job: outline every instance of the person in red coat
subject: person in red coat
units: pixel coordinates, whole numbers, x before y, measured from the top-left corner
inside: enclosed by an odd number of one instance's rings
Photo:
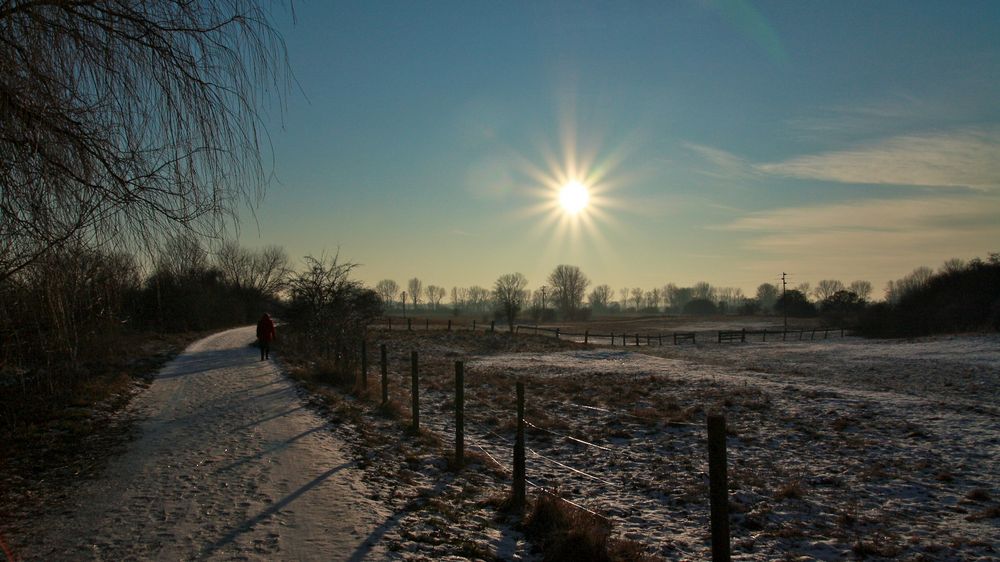
[[[261,353],[261,361],[269,358],[270,344],[275,338],[276,332],[274,323],[269,314],[265,313],[258,322],[256,334],[258,339]]]

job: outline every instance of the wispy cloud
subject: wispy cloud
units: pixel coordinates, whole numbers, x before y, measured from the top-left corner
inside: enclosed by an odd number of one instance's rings
[[[1000,213],[1000,196],[975,195],[966,197],[934,197],[922,199],[877,199],[831,204],[778,209],[748,214],[718,228],[740,236],[740,243],[748,253],[757,256],[747,269],[762,275],[792,268],[803,280],[862,276],[881,286],[886,280],[896,278],[918,265],[933,266],[950,257],[971,257],[989,252],[994,241],[1000,240],[1000,226],[995,219]]]
[[[965,187],[982,190],[1000,188],[1000,128],[988,129],[969,129],[949,132],[899,136],[853,148],[795,157],[780,162],[759,164],[753,166],[762,173],[796,178],[858,184],[882,184],[937,187]]]
[[[702,173],[710,176],[731,179],[745,179],[761,174],[750,161],[727,151],[712,147],[695,143],[685,142],[682,146],[694,153],[710,165],[710,168],[701,170]]]

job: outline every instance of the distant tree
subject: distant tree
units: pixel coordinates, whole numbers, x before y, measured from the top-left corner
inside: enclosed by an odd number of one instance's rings
[[[748,299],[744,299],[737,312],[741,315],[750,316],[755,315],[759,313],[761,308],[758,299],[752,298]]]
[[[686,304],[694,298],[692,288],[680,287],[670,283],[667,287],[668,291],[668,297],[671,309],[677,313],[682,313]]]
[[[430,308],[431,307],[436,311],[439,307],[441,301],[444,297],[446,293],[445,289],[442,287],[434,285],[428,285],[425,290],[425,291]]]
[[[949,273],[963,271],[966,267],[965,261],[959,258],[952,258],[945,261],[939,269],[939,273]]]
[[[590,281],[577,266],[565,265],[558,265],[548,277],[548,285],[552,287],[553,299],[564,318],[573,318],[582,305],[586,289]]]
[[[410,300],[415,311],[421,300],[421,295],[423,291],[423,285],[421,280],[415,277],[410,279],[408,282],[408,288]]]
[[[796,290],[801,293],[803,297],[805,297],[808,302],[809,296],[811,293],[811,284],[808,282],[803,282],[796,286]]]
[[[647,293],[647,298],[646,298],[648,306],[651,306],[654,310],[658,312],[660,308],[663,297],[663,294],[659,288],[655,288]]]
[[[713,301],[716,300],[715,295],[715,291],[709,283],[705,282],[697,282],[691,289],[691,295],[693,299],[701,299]]]
[[[631,288],[631,300],[634,308],[638,313],[643,307],[644,292],[643,289],[639,287]]]
[[[768,283],[764,283],[758,286],[756,294],[756,298],[759,304],[760,308],[767,312],[771,312],[779,297],[779,290],[775,285]]]
[[[871,282],[863,280],[857,280],[852,282],[846,289],[858,295],[861,300],[866,301],[870,299],[872,291],[872,286]]]
[[[466,305],[468,298],[468,289],[465,288],[453,287],[451,293],[451,299],[453,314],[457,317],[461,312],[461,311]]]
[[[631,289],[627,287],[623,287],[619,290],[620,300],[620,304],[622,312],[627,311],[628,307],[628,303],[631,293]]]
[[[846,323],[850,322],[852,323],[856,322],[858,316],[863,310],[865,306],[865,301],[859,297],[856,293],[842,289],[833,294],[828,296],[821,301],[819,306],[821,315],[829,322],[834,325],[842,326]]]
[[[898,280],[888,282],[886,288],[886,301],[892,304],[898,303],[902,299],[909,293],[925,286],[933,275],[933,270],[928,267],[923,266],[914,269],[911,273]]]
[[[510,332],[513,333],[517,314],[521,311],[527,298],[527,279],[520,273],[503,274],[497,279],[494,285],[494,298],[499,310],[507,320]]]
[[[468,289],[468,306],[473,310],[481,313],[487,311],[491,306],[491,292],[487,289],[480,286],[473,286]]]
[[[595,287],[589,295],[588,300],[591,307],[595,312],[607,312],[613,296],[613,290],[608,284],[603,284]]]
[[[813,295],[817,301],[823,301],[840,291],[844,290],[844,285],[840,280],[827,279],[819,281],[816,287],[813,291]]]
[[[695,298],[686,303],[683,310],[684,314],[693,315],[711,315],[717,313],[717,307],[711,300],[704,298]]]
[[[788,316],[797,317],[815,317],[817,312],[816,308],[806,297],[801,291],[793,289],[785,292],[778,300],[775,305],[775,312],[781,314],[787,313]]]
[[[376,293],[379,295],[384,307],[390,307],[395,303],[396,298],[400,291],[400,287],[394,280],[388,279],[383,279],[376,284],[375,289]]]

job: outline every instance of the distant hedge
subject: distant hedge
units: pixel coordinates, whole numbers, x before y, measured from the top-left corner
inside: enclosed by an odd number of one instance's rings
[[[991,330],[1000,332],[1000,253],[993,253],[987,262],[977,258],[961,269],[942,272],[934,275],[923,285],[909,291],[895,304],[880,303],[867,308],[860,318],[859,332],[864,335],[876,337],[912,337],[943,333]]]

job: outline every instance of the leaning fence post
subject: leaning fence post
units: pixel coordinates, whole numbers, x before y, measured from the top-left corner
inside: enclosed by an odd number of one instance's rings
[[[726,421],[724,416],[716,414],[707,417],[710,491],[711,521],[712,555],[713,562],[728,562],[730,558],[730,546],[728,504],[727,464],[726,451]]]
[[[418,361],[418,351],[411,351],[411,386],[412,408],[412,428],[414,432],[419,431],[419,412]]]
[[[368,361],[366,339],[362,339],[361,344],[361,381],[363,390],[367,392],[368,386]]]
[[[524,432],[524,382],[516,382],[517,404],[517,423],[514,453],[513,482],[513,503],[516,508],[520,509],[525,505],[526,495],[525,453]]]
[[[456,467],[462,467],[464,464],[464,363],[461,361],[455,361],[455,423],[456,430],[455,453],[455,463]]]
[[[388,403],[388,380],[387,349],[386,344],[381,344],[380,349],[381,377],[382,399],[382,404],[384,405]]]

